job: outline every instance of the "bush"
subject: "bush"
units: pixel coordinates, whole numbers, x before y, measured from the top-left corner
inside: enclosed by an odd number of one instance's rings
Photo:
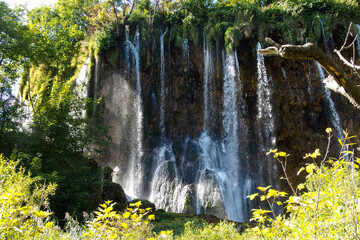
[[[255,209],[252,220],[257,223],[256,227],[247,229],[244,237],[247,239],[258,239],[262,238],[271,239],[354,239],[359,238],[358,224],[360,220],[360,205],[359,201],[360,191],[359,186],[360,175],[357,169],[359,168],[359,158],[354,158],[354,152],[346,149],[355,143],[351,143],[352,138],[345,132],[345,140],[340,142],[342,149],[339,159],[327,158],[328,150],[322,160],[317,162],[316,159],[321,156],[319,148],[314,153],[308,154],[303,158],[310,158],[313,162],[308,164],[298,171],[298,176],[304,169],[307,173],[305,182],[300,184],[295,189],[289,182],[286,173],[285,178],[288,182],[292,190],[292,195],[284,202],[277,200],[286,195],[284,192],[279,192],[269,187],[259,187],[260,193],[256,193],[250,196],[250,198],[260,197],[260,201],[267,201],[271,210]],[[289,155],[283,152],[275,150],[269,150],[282,165],[285,171],[286,160]],[[285,203],[285,209],[287,213],[276,216],[272,210],[274,205]],[[331,129],[327,129],[329,136],[329,143],[331,138]],[[269,214],[274,214],[270,218]]]
[[[52,214],[48,208],[48,197],[53,194],[57,185],[51,184],[39,184],[39,178],[32,178],[30,174],[26,174],[24,169],[18,166],[18,162],[6,159],[0,154],[0,228],[0,239],[32,239],[54,225],[55,224],[47,219]]]
[[[242,236],[238,233],[234,223],[224,222],[222,222],[216,225],[208,224],[206,225],[202,228],[198,228],[193,226],[192,222],[188,222],[185,226],[185,230],[184,233],[179,237],[175,239],[179,239],[184,240],[190,239],[194,240],[207,239],[217,240],[228,239],[240,239],[241,237]]]

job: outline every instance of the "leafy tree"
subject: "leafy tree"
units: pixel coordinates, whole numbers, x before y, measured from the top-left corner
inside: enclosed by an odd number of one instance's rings
[[[24,169],[19,166],[19,162],[17,161],[6,159],[0,154],[0,175],[1,179],[0,188],[0,239],[21,239],[30,238],[35,239],[35,236],[53,225],[55,223],[51,222],[46,223],[42,221],[52,214],[47,208],[49,196],[54,194],[56,186],[55,184],[45,185],[40,183],[39,178],[35,178],[28,174],[26,174]]]
[[[11,148],[10,143],[17,132],[15,123],[13,120],[17,113],[16,105],[14,105],[15,98],[11,89],[19,75],[23,64],[27,62],[28,47],[30,40],[30,35],[27,26],[23,24],[24,9],[21,6],[15,9],[11,9],[4,1],[0,1],[0,16],[1,14],[0,23],[0,148],[8,153]]]
[[[85,11],[88,7],[88,1],[64,1],[60,0],[52,7],[45,6],[33,9],[29,14],[29,26],[35,37],[34,40],[35,44],[32,50],[32,61],[36,64],[44,63],[52,73],[57,75],[58,78],[64,81],[65,79],[69,78],[71,61],[78,52],[82,41],[85,37],[87,30],[87,23]]]
[[[71,82],[66,84],[54,86],[48,100],[42,103],[34,116],[31,132],[27,138],[25,138],[21,151],[29,155],[28,160],[24,159],[22,164],[27,165],[32,172],[35,166],[37,174],[49,182],[55,182],[58,186],[57,191],[55,196],[51,198],[51,208],[59,219],[63,218],[66,211],[73,215],[76,212],[80,218],[82,210],[89,212],[97,206],[100,200],[100,193],[101,170],[97,165],[94,160],[89,157],[85,156],[85,152],[89,152],[88,147],[101,141],[101,137],[106,135],[106,129],[94,126],[84,115],[84,109],[88,103],[88,99],[81,99],[74,90]],[[39,160],[35,165],[28,161],[39,155]]]

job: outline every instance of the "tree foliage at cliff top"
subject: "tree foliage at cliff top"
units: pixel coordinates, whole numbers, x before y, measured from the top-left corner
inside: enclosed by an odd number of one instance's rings
[[[340,27],[344,28],[351,21],[357,22],[360,17],[360,10],[358,1],[342,1],[338,0],[326,1],[298,1],[294,0],[272,1],[249,0],[245,1],[180,0],[176,1],[160,1],[141,0],[136,3],[132,12],[133,1],[125,1],[111,0],[98,2],[90,0],[74,1],[64,1],[60,0],[52,7],[42,7],[32,10],[28,15],[28,26],[32,44],[27,44],[31,51],[28,56],[32,64],[32,70],[28,69],[29,74],[24,76],[20,90],[23,97],[30,100],[39,93],[41,97],[50,91],[54,83],[67,81],[73,76],[77,65],[81,62],[77,56],[80,50],[80,46],[84,39],[90,39],[94,34],[97,49],[103,52],[113,51],[124,38],[124,25],[128,24],[131,28],[140,27],[143,42],[148,46],[152,40],[151,34],[160,34],[160,30],[167,26],[173,28],[173,40],[179,47],[186,38],[196,43],[200,41],[204,32],[210,45],[216,41],[225,43],[227,51],[231,51],[245,39],[261,41],[268,35],[280,43],[303,43],[307,40],[316,42],[321,36],[319,17],[324,22],[325,30],[330,32]]]
[[[198,44],[204,31],[209,43],[216,41],[225,42],[226,46],[229,51],[240,44],[241,40],[247,38],[262,40],[268,35],[287,43],[304,43],[305,39],[316,42],[321,36],[319,18],[321,18],[329,33],[340,26],[345,29],[349,21],[357,22],[360,17],[360,10],[358,1],[342,1],[338,0],[326,1],[298,1],[294,0],[272,1],[262,1],[258,0],[248,1],[223,1],[195,0],[161,1],[157,5],[148,0],[140,0],[132,13],[128,23],[131,27],[140,26],[142,30],[143,40],[148,43],[151,39],[149,31],[159,34],[159,29],[163,29],[168,26],[173,28],[173,35],[178,46],[182,45],[182,40],[186,38]],[[109,41],[111,36],[104,37],[104,30],[114,38],[116,28],[114,10],[108,5],[106,14],[98,15],[101,24],[96,27],[100,37],[100,48],[114,47],[111,43],[116,44],[116,41]],[[107,41],[103,45],[101,40]]]

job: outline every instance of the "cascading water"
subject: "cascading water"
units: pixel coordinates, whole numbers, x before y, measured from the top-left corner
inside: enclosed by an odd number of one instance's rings
[[[244,181],[245,185],[240,186],[239,168],[234,166],[240,166],[239,151],[239,128],[238,93],[239,71],[238,67],[236,51],[231,54],[225,56],[224,73],[224,83],[223,90],[224,88],[223,116],[224,140],[222,144],[222,150],[225,155],[222,162],[220,172],[224,171],[225,173],[221,180],[224,187],[224,199],[227,216],[232,220],[244,220],[244,214],[243,212],[246,208],[244,194],[240,194],[248,185],[249,181],[245,178]]]
[[[222,140],[215,140],[210,137],[208,127],[212,96],[209,90],[213,76],[210,52],[204,41],[204,107],[204,126],[204,130],[199,139],[192,141],[193,146],[196,146],[199,164],[197,174],[194,180],[188,180],[182,171],[188,163],[184,152],[180,170],[177,167],[171,141],[166,139],[165,129],[160,131],[162,135],[160,146],[153,150],[154,157],[149,198],[155,205],[168,211],[180,212],[187,208],[186,203],[187,199],[195,198],[194,202],[197,213],[213,213],[219,216],[227,216],[230,220],[245,221],[248,217],[246,196],[252,192],[252,182],[248,174],[238,168],[245,159],[240,159],[240,148],[239,133],[246,137],[243,120],[239,118],[239,104],[243,106],[243,98],[238,96],[241,89],[240,74],[236,53],[224,56],[224,91],[223,114],[223,124],[224,132]],[[161,100],[159,108],[164,108],[165,94],[164,84],[165,72],[163,47],[166,30],[160,37],[160,82]],[[189,47],[187,41],[184,41],[183,48],[184,74],[189,74]],[[165,127],[165,121],[161,120],[160,127]],[[195,184],[195,196],[191,188]],[[164,114],[161,118],[165,116],[164,110],[160,109],[160,113]]]
[[[252,182],[248,174],[239,170],[240,166],[245,159],[240,159],[240,146],[239,133],[246,138],[244,123],[239,117],[239,109],[238,104],[243,104],[242,97],[239,97],[242,88],[240,78],[240,74],[236,51],[229,55],[224,53],[223,60],[224,91],[223,108],[223,122],[224,133],[221,141],[215,141],[209,135],[207,127],[207,121],[209,121],[209,108],[205,106],[212,106],[208,101],[211,98],[208,90],[209,80],[213,78],[208,65],[212,60],[204,39],[204,130],[197,143],[200,150],[200,164],[196,187],[196,209],[197,213],[213,211],[215,205],[217,208],[217,214],[226,214],[229,220],[243,221],[247,220],[247,209],[246,196],[250,194],[252,190]]]
[[[135,85],[134,109],[135,109],[135,120],[132,125],[130,130],[133,136],[129,159],[128,166],[125,172],[120,172],[118,168],[114,168],[114,182],[120,182],[120,183],[128,197],[133,198],[141,198],[144,174],[142,161],[143,151],[142,147],[143,125],[142,101],[141,96],[142,88],[141,90],[140,67],[140,34],[138,29],[137,29],[132,43],[129,39],[129,35],[128,28],[126,28],[125,54],[125,55],[125,57],[128,61],[128,73],[130,73],[131,69],[134,69]]]
[[[343,135],[343,131],[341,127],[340,120],[340,118],[338,114],[333,101],[331,97],[331,93],[329,89],[327,88],[326,87],[324,83],[322,85],[322,89],[324,93],[327,104],[329,108],[328,118],[330,118],[330,120],[336,132],[338,139],[339,137],[342,141],[344,139]],[[325,53],[328,49],[324,27],[322,20],[319,18],[320,23],[321,27],[322,36],[324,44],[324,47]],[[321,63],[316,62],[317,71],[318,71],[320,77],[321,83],[322,81],[323,83],[326,78],[323,70],[320,64]]]
[[[85,62],[78,75],[76,79],[76,90],[78,94],[79,97],[84,100],[85,99],[88,97],[88,88],[89,70],[89,66],[90,60],[88,57]],[[82,116],[85,117],[86,112],[84,107],[82,111]]]
[[[274,146],[276,142],[275,133],[274,135],[275,125],[271,101],[272,92],[271,89],[271,84],[270,80],[267,76],[264,60],[264,56],[259,54],[258,53],[257,57],[258,83],[257,90],[258,99],[257,97],[257,112],[258,110],[257,116],[258,126],[262,127],[262,131],[259,131],[260,137],[259,135],[260,140],[263,140],[266,148]],[[261,49],[261,45],[259,42],[257,45],[257,50]]]
[[[331,97],[331,93],[329,89],[327,89],[324,83],[322,84],[322,88],[325,96],[326,101],[329,108],[329,117],[334,128],[336,132],[338,138],[339,138],[343,140],[343,133],[340,122],[340,119],[335,107],[334,103]],[[317,68],[320,78],[320,79],[322,82],[326,79],[324,72],[321,66],[317,61],[316,64]]]
[[[220,155],[221,151],[220,144],[214,141],[209,135],[209,131],[208,127],[209,123],[209,113],[212,103],[209,99],[211,99],[209,91],[209,86],[212,80],[211,61],[210,52],[206,42],[205,33],[204,36],[203,44],[204,62],[204,81],[203,85],[204,109],[204,120],[203,131],[197,143],[200,149],[200,170],[197,178],[196,191],[196,210],[197,214],[204,212],[208,212],[210,207],[221,206],[218,214],[224,215],[225,213],[223,198],[224,195],[220,185],[219,176],[217,171],[220,167]]]
[[[313,91],[311,83],[311,69],[310,60],[308,60],[308,76],[307,81],[308,79],[308,85],[307,90],[308,94],[310,97],[311,99],[313,96]]]
[[[110,121],[112,145],[103,155],[111,160],[105,163],[117,170],[115,182],[120,183],[128,195],[149,199],[157,207],[172,212],[206,213],[237,221],[248,221],[250,214],[250,207],[258,207],[245,197],[255,192],[255,186],[264,186],[271,185],[277,189],[279,172],[275,160],[271,157],[266,157],[265,153],[276,146],[275,142],[279,136],[279,146],[285,150],[298,143],[296,150],[307,145],[296,141],[287,142],[293,132],[298,137],[303,129],[311,144],[313,133],[325,118],[317,118],[323,111],[321,104],[326,100],[312,87],[316,68],[309,69],[308,79],[301,79],[293,86],[284,82],[302,74],[289,73],[289,64],[283,64],[279,70],[279,61],[267,62],[266,68],[277,67],[273,72],[274,82],[266,70],[263,56],[257,55],[257,67],[250,51],[252,41],[241,41],[241,47],[245,52],[238,58],[236,54],[241,51],[226,54],[221,42],[208,42],[204,35],[202,52],[196,51],[199,45],[185,39],[179,49],[175,36],[171,37],[171,29],[157,31],[145,43],[152,48],[142,52],[147,61],[140,64],[140,45],[138,31],[131,40],[128,28],[125,32],[126,41],[124,47],[124,53],[120,53],[121,65],[114,67],[105,59],[101,65],[105,71],[100,73],[100,58],[96,63],[95,79],[105,79],[99,84],[99,93],[97,97],[104,96],[105,103],[100,106],[104,113],[105,125]],[[301,122],[309,117],[309,111],[313,106],[316,111],[316,119],[311,125],[310,132]],[[305,64],[291,64],[292,68],[300,66],[301,73],[308,71]],[[274,122],[278,115],[274,113],[282,114],[282,121]],[[293,113],[296,113],[296,121],[287,117]],[[140,82],[140,66],[144,66],[142,77]],[[144,103],[144,119],[141,107]],[[257,69],[258,78],[253,76]],[[279,84],[279,88],[275,90],[275,84]],[[300,109],[302,114],[295,112]],[[142,129],[143,123],[146,129]]]
[[[183,185],[180,179],[178,170],[176,164],[175,157],[172,148],[172,142],[166,139],[165,128],[165,100],[166,96],[165,81],[165,63],[164,42],[164,38],[167,32],[167,27],[165,32],[160,34],[160,146],[153,150],[154,156],[153,164],[151,174],[151,182],[149,198],[158,208],[162,208],[168,211],[177,212],[181,212],[185,207],[185,202],[187,194],[189,190],[187,186]]]
[[[189,70],[189,58],[190,60],[189,46],[188,39],[184,39],[183,41],[182,50],[182,56],[184,63],[184,73],[187,74]]]
[[[204,82],[203,86],[204,96],[204,129],[206,129],[208,128],[209,116],[209,109],[212,102],[207,100],[209,100],[209,89],[210,81],[212,80],[212,76],[210,70],[211,64],[210,60],[210,56],[209,49],[206,43],[205,32],[203,35],[203,41],[204,61]]]
[[[263,55],[257,54],[257,70],[258,75],[257,96],[257,122],[258,132],[259,156],[263,157],[270,148],[274,148],[276,143],[275,130],[275,123],[271,101],[272,97],[271,82],[271,78],[268,78],[267,74]],[[278,173],[277,166],[270,157],[267,157],[265,163],[261,163],[259,167],[261,173],[265,171],[272,175],[271,178],[276,179],[277,173]],[[265,179],[262,179],[259,184],[262,185],[269,184]],[[259,42],[257,45],[257,50],[261,49],[261,45]]]
[[[167,32],[168,28],[166,28],[165,32],[161,34],[160,39],[160,64],[160,85],[161,91],[160,96],[160,125],[161,137],[161,141],[164,142],[165,136],[165,128],[164,121],[165,114],[164,110],[165,98],[165,70],[164,51],[164,38]]]
[[[322,37],[324,45],[324,50],[326,54],[328,52],[328,48],[326,38],[324,26],[322,19],[319,17],[320,24],[321,28]]]
[[[358,30],[357,43],[358,57],[359,59],[360,57],[360,25],[358,24],[356,24],[357,32]]]

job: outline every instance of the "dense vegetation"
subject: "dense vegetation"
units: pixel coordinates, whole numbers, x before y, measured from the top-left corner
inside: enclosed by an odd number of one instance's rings
[[[216,225],[196,223],[192,220],[185,224],[185,229],[180,233],[174,234],[172,230],[160,230],[156,233],[152,231],[153,227],[150,221],[157,221],[157,214],[152,212],[152,207],[142,207],[141,201],[130,203],[127,209],[121,213],[114,210],[115,203],[108,201],[100,205],[99,209],[90,214],[85,213],[86,222],[83,226],[67,214],[67,222],[63,230],[57,227],[51,216],[51,211],[48,204],[49,195],[53,195],[56,186],[52,184],[48,185],[39,184],[39,178],[35,178],[28,175],[18,162],[0,157],[0,175],[2,176],[0,198],[0,203],[2,215],[0,219],[0,233],[3,238],[17,239],[150,239],[293,239],[355,239],[359,237],[358,224],[360,220],[359,195],[359,158],[355,157],[353,151],[341,151],[339,159],[328,157],[328,148],[323,157],[319,148],[303,157],[313,160],[297,173],[306,172],[306,181],[295,187],[289,183],[293,192],[289,194],[267,187],[258,187],[259,193],[251,194],[250,198],[260,197],[260,200],[268,203],[270,209],[253,209],[252,224],[240,234],[239,229],[234,223],[222,222]],[[276,150],[269,151],[284,167],[289,154]],[[351,142],[354,138],[346,134],[344,142],[340,141],[341,149],[347,149],[356,143]],[[274,211],[274,205],[284,205],[287,213],[276,215]],[[331,129],[327,129],[329,144],[332,136]],[[323,160],[317,160],[321,155]]]
[[[179,47],[185,38],[197,44],[202,38],[204,33],[209,43],[224,42],[228,51],[240,46],[241,42],[251,37],[260,40],[269,35],[281,43],[304,43],[306,39],[317,43],[321,37],[320,18],[325,24],[328,32],[340,31],[339,36],[345,36],[348,21],[360,21],[359,1],[304,1],[288,0],[278,1],[240,0],[218,1],[197,0],[157,1],[141,0],[133,4],[127,1],[59,0],[53,7],[45,6],[28,11],[22,6],[12,9],[4,2],[0,1],[0,146],[0,151],[4,155],[0,160],[0,209],[0,238],[79,239],[123,238],[134,239],[142,238],[211,239],[231,239],[288,238],[295,239],[304,236],[308,238],[358,238],[357,224],[359,220],[357,159],[351,151],[343,152],[337,161],[325,158],[317,162],[318,151],[308,156],[315,161],[306,167],[307,176],[304,184],[298,185],[290,195],[269,188],[260,188],[261,194],[249,196],[253,198],[259,197],[269,203],[270,210],[261,209],[255,210],[253,220],[256,224],[240,235],[233,223],[224,222],[216,226],[187,223],[181,236],[169,230],[152,234],[152,224],[147,221],[155,218],[150,209],[142,209],[138,203],[123,213],[114,211],[112,202],[105,202],[93,216],[83,216],[83,211],[91,212],[105,199],[101,199],[102,170],[92,158],[98,151],[95,147],[106,143],[106,129],[96,125],[91,112],[98,99],[83,99],[76,93],[75,79],[86,58],[94,62],[97,53],[107,57],[110,63],[116,63],[119,57],[114,50],[124,38],[125,25],[140,28],[143,44],[150,47],[152,35],[157,35],[166,27],[173,27],[172,39]],[[26,101],[32,111],[32,122],[27,129],[22,126],[21,102],[15,99],[11,88],[21,76],[19,92],[22,99]],[[276,216],[270,211],[273,204],[284,204],[287,214]],[[272,151],[280,162],[285,161],[288,155],[282,152]],[[83,226],[72,216],[88,220]],[[70,214],[65,225],[62,221],[66,212]],[[65,227],[62,231],[57,223]]]

